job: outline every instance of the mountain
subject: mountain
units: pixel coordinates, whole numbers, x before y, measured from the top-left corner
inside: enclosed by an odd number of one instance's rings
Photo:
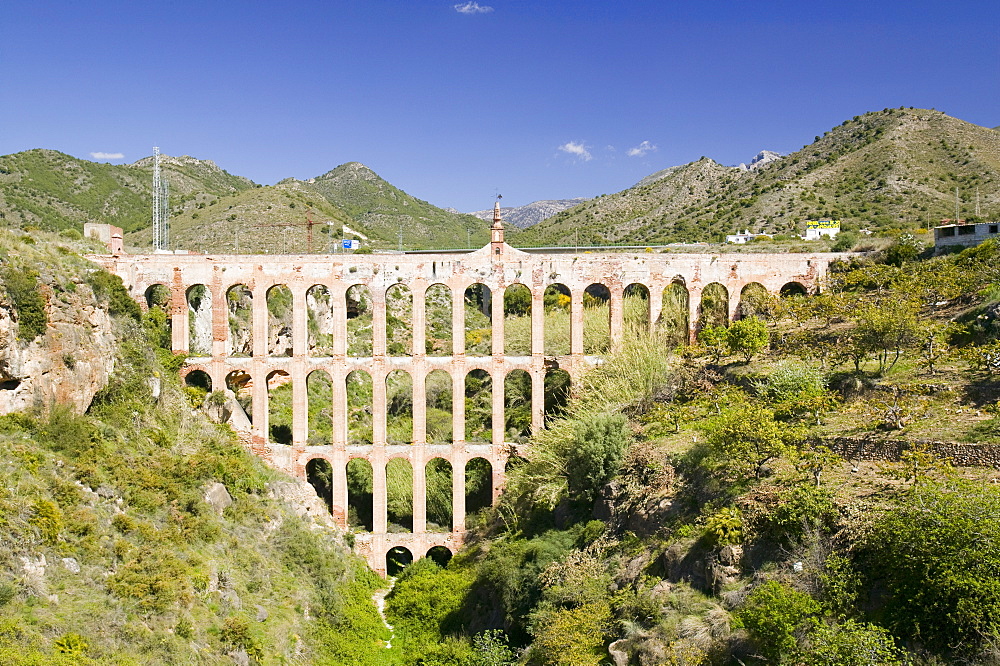
[[[749,164],[742,163],[737,167],[743,170],[757,170],[772,162],[782,158],[781,154],[773,151],[763,150],[756,154]]]
[[[517,240],[522,246],[574,243],[648,243],[714,240],[739,228],[768,233],[802,233],[805,220],[823,217],[841,219],[845,229],[917,228],[954,216],[955,188],[959,188],[961,218],[974,217],[978,192],[981,218],[1000,216],[1000,136],[993,130],[961,121],[936,111],[917,109],[885,109],[849,119],[795,153],[750,169],[722,166],[707,158],[653,174],[627,190],[586,202],[552,217],[525,231]]]
[[[129,165],[114,165],[83,160],[52,150],[37,149],[0,157],[0,222],[10,226],[33,227],[54,230],[81,228],[83,222],[107,222],[131,231],[149,226],[151,222],[152,178],[152,158],[145,158]],[[161,156],[161,171],[170,184],[171,214],[180,214],[205,201],[256,187],[251,180],[230,174],[212,162],[186,156],[178,157]]]
[[[589,200],[589,199],[582,197],[581,198],[537,201],[518,207],[501,208],[503,221],[521,229],[527,228],[555,214]],[[493,216],[493,209],[471,212],[470,214],[488,222],[492,222]]]

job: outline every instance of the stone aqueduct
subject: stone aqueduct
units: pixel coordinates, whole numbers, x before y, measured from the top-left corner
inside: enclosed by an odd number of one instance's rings
[[[421,254],[239,256],[170,254],[101,256],[94,259],[121,278],[134,297],[145,305],[150,290],[159,284],[169,289],[169,316],[174,351],[190,352],[188,291],[201,284],[211,296],[211,353],[189,357],[184,373],[202,369],[219,388],[233,372],[252,378],[252,404],[241,435],[256,455],[296,477],[305,478],[308,463],[317,458],[328,461],[332,470],[332,516],[340,526],[347,528],[348,504],[347,465],[358,457],[372,464],[372,532],[357,535],[356,546],[376,571],[385,572],[387,552],[403,546],[416,558],[441,545],[453,552],[462,544],[465,527],[465,468],[474,457],[488,460],[492,473],[492,497],[495,501],[505,482],[505,465],[513,447],[504,440],[504,380],[511,371],[524,370],[531,378],[531,429],[542,428],[545,373],[555,367],[567,371],[572,382],[597,359],[583,353],[584,296],[590,286],[602,284],[608,299],[611,348],[622,338],[624,297],[630,285],[642,285],[647,295],[649,324],[660,320],[664,290],[677,283],[687,291],[689,335],[693,335],[704,288],[721,283],[729,297],[728,314],[734,320],[743,287],[756,282],[775,294],[791,283],[810,291],[817,289],[835,254],[529,253],[505,245],[495,223],[492,244],[474,252]],[[530,355],[505,355],[504,298],[495,296],[489,304],[492,330],[492,354],[481,356],[467,354],[464,318],[466,288],[479,283],[501,296],[510,285],[523,285],[530,290]],[[428,444],[426,433],[425,377],[433,371],[444,370],[452,377],[452,444]],[[465,442],[465,375],[483,369],[492,379],[492,442]],[[386,375],[402,369],[412,379],[412,442],[406,446],[388,442],[386,430]],[[436,457],[452,464],[452,530],[440,532],[427,531],[425,466]],[[394,534],[388,531],[386,465],[394,458],[408,459],[412,470],[412,532]],[[425,354],[426,293],[434,285],[442,285],[451,292],[453,344],[450,357]],[[333,440],[323,445],[309,444],[306,377],[315,370],[327,371],[332,381]],[[372,377],[372,444],[356,445],[348,440],[347,375],[360,368]],[[386,292],[395,285],[404,285],[412,296],[412,355],[394,356],[386,352]],[[544,290],[558,284],[570,298],[570,342],[568,355],[545,356]],[[370,290],[373,321],[371,356],[351,357],[347,346],[348,288],[362,284]],[[332,353],[326,356],[311,355],[307,338],[307,291],[321,284],[330,296],[334,329]],[[267,293],[280,284],[290,289],[292,298],[291,356],[269,356]],[[291,445],[279,444],[269,440],[267,378],[279,371],[292,381]],[[252,355],[237,357],[232,352],[227,291],[235,285],[244,285],[252,295]]]

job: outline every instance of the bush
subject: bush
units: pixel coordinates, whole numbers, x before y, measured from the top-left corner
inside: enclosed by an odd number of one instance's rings
[[[618,472],[627,443],[626,420],[622,414],[595,414],[586,419],[582,419],[575,424],[574,438],[566,464],[569,494],[571,500],[591,501],[597,492]]]
[[[726,333],[726,345],[731,353],[743,356],[745,362],[749,363],[752,357],[767,347],[769,340],[769,335],[766,325],[755,316],[734,322]]]
[[[820,610],[819,604],[809,596],[772,580],[766,582],[755,589],[748,595],[743,605],[737,612],[737,616],[757,644],[763,655],[770,661],[780,663],[783,655],[789,655],[796,649],[797,643],[796,635],[806,626],[810,616],[817,614]]]
[[[39,292],[38,285],[38,272],[28,269],[20,270],[13,267],[7,267],[0,273],[7,293],[11,300],[17,317],[18,325],[18,339],[29,342],[45,333],[48,321],[45,301]]]

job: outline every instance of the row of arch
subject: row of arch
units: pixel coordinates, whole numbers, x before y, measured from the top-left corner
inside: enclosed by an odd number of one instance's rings
[[[525,356],[537,352],[550,356],[570,354],[574,326],[582,326],[582,354],[601,355],[610,349],[612,332],[612,291],[605,283],[593,282],[576,295],[563,283],[550,284],[537,298],[525,284],[515,283],[503,289],[502,308],[493,307],[494,294],[486,284],[476,282],[465,289],[460,301],[448,285],[435,282],[422,292],[422,349],[414,350],[414,294],[408,285],[400,283],[389,286],[375,300],[370,286],[352,284],[337,298],[321,283],[305,290],[306,354],[320,357],[338,354],[338,340],[344,340],[342,352],[351,357],[364,358],[374,355],[376,337],[384,341],[384,353],[389,356],[450,356],[461,353],[471,356],[488,356],[498,349],[493,343],[495,314],[502,313],[504,323],[501,353],[511,356]],[[728,288],[716,281],[701,288],[699,302],[692,308],[690,291],[679,277],[663,289],[660,309],[653,323],[649,288],[642,283],[630,283],[622,291],[621,316],[625,325],[642,328],[654,323],[676,334],[678,341],[685,341],[692,332],[709,323],[724,323],[741,315],[748,301],[770,292],[756,281],[742,287],[738,302],[732,304]],[[224,356],[255,356],[253,292],[247,285],[237,283],[225,290]],[[262,356],[286,357],[294,355],[294,298],[290,287],[278,283],[265,291],[267,318]],[[213,325],[216,318],[211,290],[203,283],[187,287],[184,298],[188,317],[188,353],[195,357],[214,355],[212,342],[220,337]],[[169,309],[170,290],[157,283],[145,291],[147,306]],[[532,308],[544,309],[542,340],[535,344],[532,327]],[[803,284],[790,281],[781,288],[780,295],[807,293]],[[574,321],[571,312],[574,297],[581,300],[582,320]],[[384,308],[384,329],[376,331],[375,309]],[[461,325],[456,326],[455,309],[463,310]]]
[[[525,370],[515,369],[496,377],[498,386],[494,387],[494,376],[485,370],[475,369],[457,377],[443,369],[434,369],[423,376],[423,391],[414,391],[414,376],[405,369],[389,371],[384,378],[386,411],[378,415],[374,409],[374,382],[371,374],[362,368],[349,372],[336,391],[332,374],[318,368],[305,376],[307,445],[342,443],[350,445],[371,445],[375,443],[376,419],[385,419],[378,431],[385,433],[385,444],[394,445],[417,443],[449,444],[455,441],[491,443],[495,424],[494,409],[502,409],[503,441],[519,443],[530,435],[532,425],[533,385],[531,374]],[[266,374],[266,408],[259,411],[267,417],[266,429],[269,441],[278,444],[293,444],[294,380],[287,371],[278,369]],[[562,413],[569,398],[572,382],[569,372],[556,368],[545,369],[541,405],[543,419],[550,419]],[[242,414],[236,425],[254,426],[254,381],[251,373],[234,369],[225,376],[225,389],[231,392]],[[200,389],[206,397],[215,388],[210,374],[195,367],[185,374],[186,385]],[[414,409],[414,398],[423,393],[423,409]],[[463,424],[455,424],[455,413],[461,411]],[[502,392],[502,399],[494,400],[494,390]]]

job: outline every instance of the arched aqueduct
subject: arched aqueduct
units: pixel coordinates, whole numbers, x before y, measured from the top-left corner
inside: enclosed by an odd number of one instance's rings
[[[511,373],[522,370],[530,380],[530,428],[543,427],[546,374],[564,370],[572,381],[599,359],[584,347],[585,296],[597,294],[607,301],[607,336],[612,350],[621,338],[626,319],[624,304],[628,293],[641,293],[646,300],[642,323],[655,326],[660,322],[665,293],[681,293],[686,303],[688,336],[692,336],[706,288],[724,294],[730,321],[735,318],[743,288],[755,282],[774,294],[788,288],[815,291],[836,254],[528,253],[508,246],[495,234],[492,244],[472,253],[240,256],[167,254],[102,256],[93,258],[122,279],[134,297],[144,303],[157,285],[167,294],[173,350],[190,353],[185,372],[204,371],[214,388],[242,386],[248,394],[249,409],[232,422],[255,453],[277,467],[302,479],[319,458],[329,464],[332,517],[347,528],[349,461],[360,458],[371,465],[371,531],[356,538],[356,547],[377,571],[385,572],[387,552],[403,546],[416,558],[441,545],[454,552],[462,543],[466,520],[466,469],[472,460],[489,462],[490,497],[495,500],[505,482],[505,466],[513,448],[506,438],[504,386]],[[405,459],[412,473],[412,525],[409,532],[390,531],[387,516],[387,467],[393,459]],[[452,524],[435,531],[428,528],[426,469],[437,458],[448,462],[452,471]],[[412,388],[412,425],[409,442],[387,433],[387,376],[405,372]],[[491,383],[491,425],[484,441],[467,441],[465,385],[471,372]],[[451,439],[443,442],[428,437],[426,393],[430,374],[451,379]],[[329,442],[312,440],[306,378],[317,372],[325,373],[331,389]],[[348,376],[357,370],[370,376],[370,436],[362,442],[350,435]],[[520,284],[530,292],[523,348],[512,353],[505,338],[504,297],[511,286]],[[546,289],[556,287],[568,301],[569,341],[562,349],[547,348],[544,307]],[[269,387],[277,376],[291,383],[291,424],[284,444],[277,442],[268,427]],[[431,294],[451,310],[451,349],[434,349],[427,330]],[[489,318],[488,348],[467,349],[466,294],[470,287],[479,292],[474,306]],[[358,303],[350,290],[367,289],[363,301],[371,316],[370,344],[361,349],[348,349],[349,322]],[[269,332],[268,295],[275,287],[290,295],[291,331]],[[386,305],[404,303],[413,326],[408,349],[399,349],[386,333],[395,320]],[[328,333],[325,346],[318,343],[316,306],[321,302]],[[242,305],[235,304],[233,288],[242,293]],[[282,346],[273,342],[284,335]]]

